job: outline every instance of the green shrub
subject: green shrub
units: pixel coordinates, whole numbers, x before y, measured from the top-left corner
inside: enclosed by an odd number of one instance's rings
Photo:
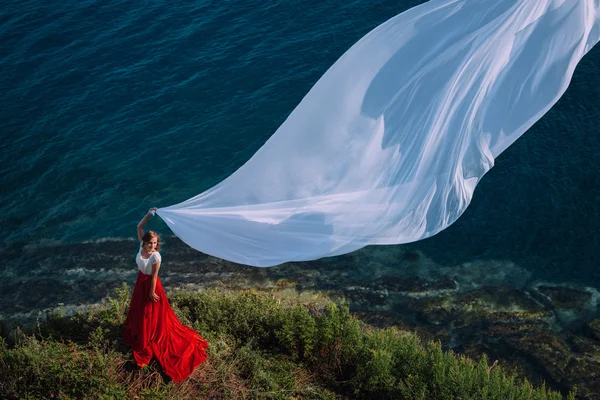
[[[121,338],[131,292],[125,284],[101,306],[67,317],[59,309],[48,313],[33,331],[3,336],[14,340],[0,339],[0,394],[18,398],[129,398],[135,396],[142,398],[269,398],[278,399],[299,398],[332,399],[339,397],[388,399],[490,399],[559,400],[562,396],[543,387],[535,389],[529,383],[504,374],[501,369],[482,358],[478,363],[442,350],[440,343],[423,343],[413,334],[392,329],[376,330],[363,324],[350,314],[348,308],[331,302],[317,305],[284,304],[271,294],[246,291],[236,293],[214,290],[193,293],[178,291],[169,298],[181,321],[191,325],[210,341],[208,360],[192,378],[180,384],[167,383],[156,362],[141,370],[133,366],[131,351]]]
[[[38,324],[36,328],[36,332],[39,336],[50,338],[54,337],[59,338],[67,338],[72,341],[81,344],[88,344],[92,338],[89,337],[99,329],[103,332],[102,339],[114,342],[118,342],[122,334],[124,323],[127,315],[131,294],[128,286],[124,282],[120,288],[115,289],[115,298],[109,296],[103,304],[78,312],[71,316],[65,316],[61,307],[47,311],[43,319]]]
[[[282,319],[279,324],[278,329],[274,332],[275,340],[281,350],[296,360],[313,359],[317,336],[317,323],[315,319],[306,308],[297,306],[293,308],[286,313],[282,313]]]
[[[121,398],[125,397],[125,391],[118,380],[117,366],[119,365],[118,356],[112,351],[106,354],[98,349],[86,351],[73,342],[63,343],[55,341],[39,340],[32,336],[25,338],[21,345],[13,349],[2,348],[0,359],[0,391],[5,397],[24,398],[30,397],[39,398],[61,397],[66,398]]]
[[[212,290],[198,294],[178,293],[172,297],[172,301],[182,314],[183,318],[194,322],[192,326],[208,338],[216,338],[227,336],[239,344],[246,343],[250,340],[264,344],[272,343],[274,336],[273,327],[278,325],[282,318],[282,309],[277,304],[276,300],[270,297],[247,291],[237,294],[225,293]]]
[[[196,321],[195,326],[203,334],[207,333],[216,338],[230,338],[238,347],[237,352],[256,362],[253,367],[258,372],[247,375],[252,385],[268,392],[275,386],[286,387],[272,373],[261,375],[259,365],[278,365],[263,360],[286,360],[298,364],[318,374],[320,382],[339,393],[354,397],[369,398],[428,399],[503,399],[507,398],[550,399],[562,399],[562,395],[547,391],[545,387],[536,390],[527,381],[519,382],[512,376],[506,376],[498,367],[490,368],[485,357],[478,363],[442,350],[439,343],[424,344],[413,334],[392,329],[376,330],[364,326],[351,315],[346,307],[330,303],[323,309],[300,306],[283,307],[272,295],[253,292],[231,293],[211,290],[197,294],[179,293],[174,299],[189,320]],[[278,383],[272,385],[267,377]]]

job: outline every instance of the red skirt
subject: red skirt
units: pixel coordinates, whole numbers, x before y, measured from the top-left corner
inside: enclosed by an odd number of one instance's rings
[[[161,299],[153,303],[149,298],[152,276],[144,274],[140,271],[134,288],[129,311],[125,324],[124,339],[133,348],[133,354],[138,366],[142,367],[149,363],[153,356],[156,357],[165,372],[173,381],[178,382],[187,378],[194,370],[198,366],[205,361],[208,344],[197,332],[181,323],[170,306],[160,279],[157,278],[155,292]]]

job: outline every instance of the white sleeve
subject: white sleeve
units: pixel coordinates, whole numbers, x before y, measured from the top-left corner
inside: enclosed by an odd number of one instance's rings
[[[160,263],[162,259],[160,253],[156,252],[155,251],[152,255],[151,265],[158,263]]]

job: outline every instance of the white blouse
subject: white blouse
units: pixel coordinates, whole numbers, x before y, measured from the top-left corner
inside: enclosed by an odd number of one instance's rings
[[[151,254],[149,258],[146,259],[142,258],[142,247],[140,244],[140,248],[137,254],[136,258],[136,262],[139,270],[143,273],[147,275],[152,275],[152,265],[161,262],[161,258],[160,253],[156,251]]]

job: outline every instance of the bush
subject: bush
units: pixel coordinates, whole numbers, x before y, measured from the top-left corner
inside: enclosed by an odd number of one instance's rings
[[[71,398],[121,398],[125,397],[125,391],[120,383],[118,373],[119,357],[113,350],[106,353],[97,348],[87,351],[79,346],[72,342],[63,343],[55,341],[39,340],[32,336],[24,338],[23,342],[17,347],[13,349],[2,348],[0,359],[0,391],[5,397],[24,398],[48,398],[52,397]]]
[[[160,367],[155,363],[142,370],[123,367],[132,357],[121,336],[130,295],[129,289],[124,285],[102,306],[68,317],[55,310],[31,332],[11,341],[0,340],[0,391],[10,397],[113,398],[139,397],[148,398],[300,398],[333,399],[338,397],[392,399],[532,399],[562,399],[561,395],[542,388],[535,389],[527,382],[505,374],[495,365],[490,366],[486,357],[477,362],[443,351],[439,343],[422,343],[414,334],[393,329],[377,330],[363,324],[350,314],[348,308],[330,302],[318,305],[284,304],[272,294],[247,291],[237,293],[215,290],[192,293],[180,291],[169,297],[173,307],[182,321],[193,326],[211,343],[207,361],[188,381],[175,385],[160,373]]]

